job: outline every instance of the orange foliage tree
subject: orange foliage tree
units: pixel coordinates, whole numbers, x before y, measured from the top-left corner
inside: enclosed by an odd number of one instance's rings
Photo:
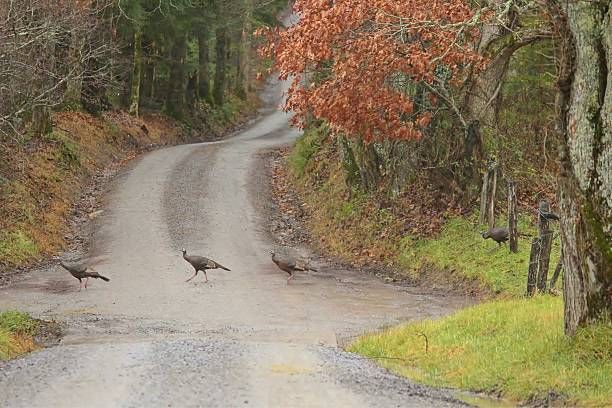
[[[438,84],[456,81],[467,67],[479,67],[483,60],[474,50],[473,44],[479,34],[477,27],[481,14],[472,10],[464,0],[298,0],[293,8],[300,21],[286,30],[267,33],[268,41],[262,52],[275,56],[281,79],[293,78],[285,108],[295,112],[298,125],[303,125],[306,118],[324,119],[334,131],[361,138],[367,142],[389,139],[419,139],[422,129],[428,126],[431,119],[431,105],[436,103],[435,92],[427,102],[429,107],[416,106],[410,90],[418,83],[426,83],[430,89]]]

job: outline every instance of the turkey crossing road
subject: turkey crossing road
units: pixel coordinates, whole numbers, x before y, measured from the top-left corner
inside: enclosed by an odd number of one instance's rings
[[[266,180],[261,166],[261,151],[291,143],[299,134],[288,126],[288,115],[276,109],[285,85],[272,82],[263,96],[266,106],[258,120],[232,137],[222,141],[165,148],[144,155],[114,180],[111,190],[104,198],[104,212],[97,220],[88,256],[96,271],[110,278],[111,282],[91,281],[88,290],[78,291],[78,282],[58,266],[31,272],[25,279],[0,291],[0,310],[22,309],[42,318],[66,323],[66,335],[58,346],[0,365],[0,407],[354,407],[461,406],[451,392],[426,388],[393,376],[367,360],[342,351],[339,345],[359,333],[404,321],[444,315],[466,304],[464,299],[429,295],[413,289],[390,286],[358,271],[319,266],[319,272],[302,273],[287,286],[286,275],[271,262],[269,252],[275,245],[268,239],[264,213]],[[200,275],[187,284],[185,280],[193,271],[180,254],[183,247],[190,253],[207,256],[232,269],[209,271],[209,283]]]

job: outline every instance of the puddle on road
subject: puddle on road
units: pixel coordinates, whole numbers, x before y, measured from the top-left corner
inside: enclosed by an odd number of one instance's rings
[[[63,279],[59,280],[50,279],[43,282],[35,280],[33,281],[25,281],[16,283],[10,286],[10,291],[21,291],[30,292],[35,291],[56,294],[62,294],[76,291],[75,285],[68,281]]]
[[[469,392],[463,391],[456,391],[454,396],[459,400],[464,402],[470,405],[480,408],[507,408],[516,407],[516,404],[514,404],[509,401],[488,396],[484,395],[474,394]]]

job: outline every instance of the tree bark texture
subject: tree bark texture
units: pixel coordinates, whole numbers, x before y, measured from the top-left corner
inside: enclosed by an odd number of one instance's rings
[[[152,99],[154,96],[154,89],[155,69],[155,65],[150,56],[144,61],[144,65],[142,75],[141,93],[141,97],[145,99]]]
[[[142,34],[139,29],[134,34],[134,43],[133,62],[131,84],[130,104],[129,113],[137,117],[139,116],[140,94],[140,89],[142,73]]]
[[[560,275],[560,273],[563,267],[563,259],[562,255],[559,259],[552,277],[550,281],[549,288],[550,292],[554,288],[558,279]]]
[[[508,217],[509,239],[509,247],[511,252],[516,253],[518,252],[518,221],[517,206],[516,185],[514,181],[508,179]]]
[[[527,288],[527,296],[533,296],[535,293],[537,285],[537,277],[539,261],[540,247],[540,240],[538,237],[534,237],[532,241],[530,255],[528,271]]]
[[[493,163],[491,170],[490,183],[491,183],[489,199],[488,204],[487,218],[487,222],[489,229],[494,228],[495,224],[495,204],[497,189],[497,182],[499,170],[497,163]]]
[[[174,45],[171,52],[171,68],[166,101],[166,109],[169,114],[175,117],[179,118],[184,114],[185,100],[186,79],[185,66],[185,62],[187,54],[187,50],[186,37],[183,35],[176,38]]]
[[[558,105],[563,146],[561,154],[560,203],[563,256],[565,311],[565,333],[573,336],[578,328],[599,320],[612,318],[612,224],[612,30],[610,0],[578,1],[558,1],[557,3],[561,12],[557,17],[561,31],[562,49],[560,69]]]
[[[361,187],[366,191],[375,191],[379,185],[381,177],[379,157],[374,143],[365,144],[362,140],[356,140],[351,143],[354,159],[359,171]]]
[[[487,209],[488,201],[489,188],[490,178],[490,172],[488,168],[484,175],[483,180],[480,202],[480,206],[479,223],[484,224],[486,220]]]
[[[550,228],[550,221],[544,216],[540,215],[538,224],[539,230],[540,250],[538,268],[537,288],[542,293],[546,291],[550,259],[550,254],[552,246],[553,231]],[[550,212],[550,204],[543,200],[540,204],[539,209],[547,213]]]
[[[214,103],[219,106],[224,104],[224,96],[226,84],[226,47],[227,43],[226,38],[226,28],[222,26],[216,29],[216,43],[215,47],[216,53],[216,64],[214,85],[213,94]]]
[[[209,68],[210,58],[209,54],[210,52],[208,43],[209,39],[208,31],[205,27],[198,30],[198,43],[199,57],[198,64],[199,62],[198,77],[198,91],[199,97],[203,99],[208,103],[212,103],[210,84],[210,77]]]
[[[345,183],[350,193],[354,187],[355,187],[359,184],[360,180],[360,175],[359,168],[356,162],[355,156],[351,147],[348,139],[344,136],[338,136],[338,139],[341,150],[342,164],[344,171],[345,179]]]

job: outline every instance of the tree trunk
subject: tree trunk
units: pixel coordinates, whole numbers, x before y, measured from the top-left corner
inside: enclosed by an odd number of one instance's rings
[[[85,40],[84,36],[72,35],[71,38],[70,48],[68,52],[67,61],[70,67],[74,68],[75,72],[67,81],[65,99],[68,104],[77,103],[80,101],[82,76],[83,72],[83,67],[82,60],[80,57]]]
[[[466,128],[463,140],[464,146],[461,159],[463,164],[462,179],[463,188],[467,191],[470,185],[475,185],[478,181],[478,177],[474,170],[485,157],[485,139],[491,135],[495,135],[498,124],[498,114],[502,96],[501,90],[506,76],[511,59],[515,52],[521,48],[545,37],[538,34],[521,36],[520,40],[515,39],[515,28],[520,27],[520,22],[517,14],[511,10],[505,15],[503,23],[496,22],[484,25],[477,50],[482,55],[490,59],[484,71],[472,72],[466,81],[466,90],[462,103],[462,111]],[[501,10],[505,7],[506,0],[489,0],[490,7]]]
[[[219,106],[223,105],[224,101],[224,95],[226,83],[226,28],[223,26],[216,29],[216,44],[215,48],[216,52],[216,60],[215,77],[213,95],[214,103]]]
[[[509,240],[509,245],[510,251],[514,253],[518,253],[518,221],[517,206],[516,185],[513,180],[508,180],[508,218]]]
[[[140,88],[142,72],[142,34],[138,28],[134,34],[133,71],[132,69],[130,103],[129,113],[137,117],[139,116],[140,94]]]
[[[359,170],[360,179],[362,188],[367,191],[375,191],[379,185],[381,178],[380,168],[379,167],[380,163],[379,158],[373,143],[366,144],[360,139],[351,142],[353,155],[356,164]]]
[[[565,331],[567,335],[574,335],[579,327],[598,321],[612,318],[612,224],[612,19],[609,1],[595,1],[569,2],[558,0],[560,13],[557,20],[560,24],[562,38],[558,104],[563,142],[561,157],[560,195],[561,229],[563,256],[565,312]]]
[[[46,106],[42,105],[38,105],[33,108],[32,113],[32,123],[31,127],[33,132],[36,136],[42,136],[47,134],[52,131],[52,125],[50,109]]]
[[[244,0],[245,12],[243,18],[242,29],[239,35],[237,46],[238,50],[238,54],[237,73],[234,86],[236,95],[244,99],[246,98],[249,83],[250,71],[250,65],[251,37],[252,25],[251,20],[254,7],[254,0]]]
[[[243,61],[242,78],[243,82],[242,87],[245,91],[251,91],[252,59],[252,45],[251,41],[253,28],[252,19],[252,15],[255,8],[255,0],[246,0],[246,12],[243,26],[242,45],[244,52]]]
[[[490,178],[491,172],[487,169],[484,176],[482,185],[480,203],[479,224],[484,224],[486,220],[489,193],[490,187],[489,188],[490,182]]]
[[[549,287],[549,291],[553,290],[555,286],[563,266],[563,256],[561,255],[559,259],[556,267],[552,277],[550,281]]]
[[[176,39],[171,52],[171,68],[168,86],[166,102],[166,111],[172,116],[176,118],[180,118],[184,115],[186,82],[185,64],[187,53],[186,35],[180,35]]]
[[[236,40],[236,50],[235,63],[236,75],[235,75],[233,88],[235,95],[243,99],[247,98],[246,97],[246,89],[244,86],[244,73],[246,61],[246,54],[243,33],[238,33]]]
[[[339,135],[338,138],[341,150],[342,164],[344,170],[345,180],[346,186],[350,193],[353,188],[357,186],[360,180],[359,168],[356,162],[355,156],[351,147],[349,141],[345,136]]]
[[[550,254],[552,246],[553,231],[550,228],[550,222],[547,218],[540,214],[538,223],[540,244],[540,250],[538,270],[537,288],[540,292],[544,293],[546,289],[547,283],[550,259]],[[539,207],[540,212],[549,213],[550,211],[550,204],[545,201],[541,201]]]
[[[142,75],[141,94],[141,98],[152,100],[154,92],[153,87],[155,72],[155,67],[151,57],[150,56],[146,58],[144,65]]]
[[[31,129],[36,136],[42,136],[52,132],[51,111],[47,103],[47,99],[45,98],[32,106],[31,119]],[[52,70],[49,60],[41,49],[36,65],[38,74],[32,79],[32,88],[36,95],[42,95],[49,86],[51,82],[46,72],[51,72]]]
[[[528,269],[527,290],[527,296],[533,296],[536,290],[537,284],[537,277],[539,261],[540,247],[540,240],[538,237],[534,237],[532,240]]]
[[[89,55],[83,67],[83,80],[81,84],[81,92],[80,94],[81,104],[89,113],[97,114],[111,106],[107,93],[107,88],[113,76],[112,69],[113,65],[110,60],[110,56],[97,52],[111,42],[110,36],[114,29],[113,22],[112,8],[108,9],[111,14],[103,13],[99,15],[95,1],[90,6],[92,17],[99,19],[100,21],[85,40],[85,44],[83,51],[84,55]]]
[[[199,53],[198,62],[199,66],[198,71],[198,96],[210,104],[212,103],[210,84],[210,77],[209,68],[210,58],[209,54],[210,52],[208,43],[209,39],[209,34],[207,28],[203,27],[199,27],[197,39],[198,39],[198,47]]]
[[[495,206],[497,190],[497,182],[499,170],[499,167],[497,163],[493,163],[492,166],[491,185],[488,206],[487,218],[487,222],[489,230],[495,227]]]

